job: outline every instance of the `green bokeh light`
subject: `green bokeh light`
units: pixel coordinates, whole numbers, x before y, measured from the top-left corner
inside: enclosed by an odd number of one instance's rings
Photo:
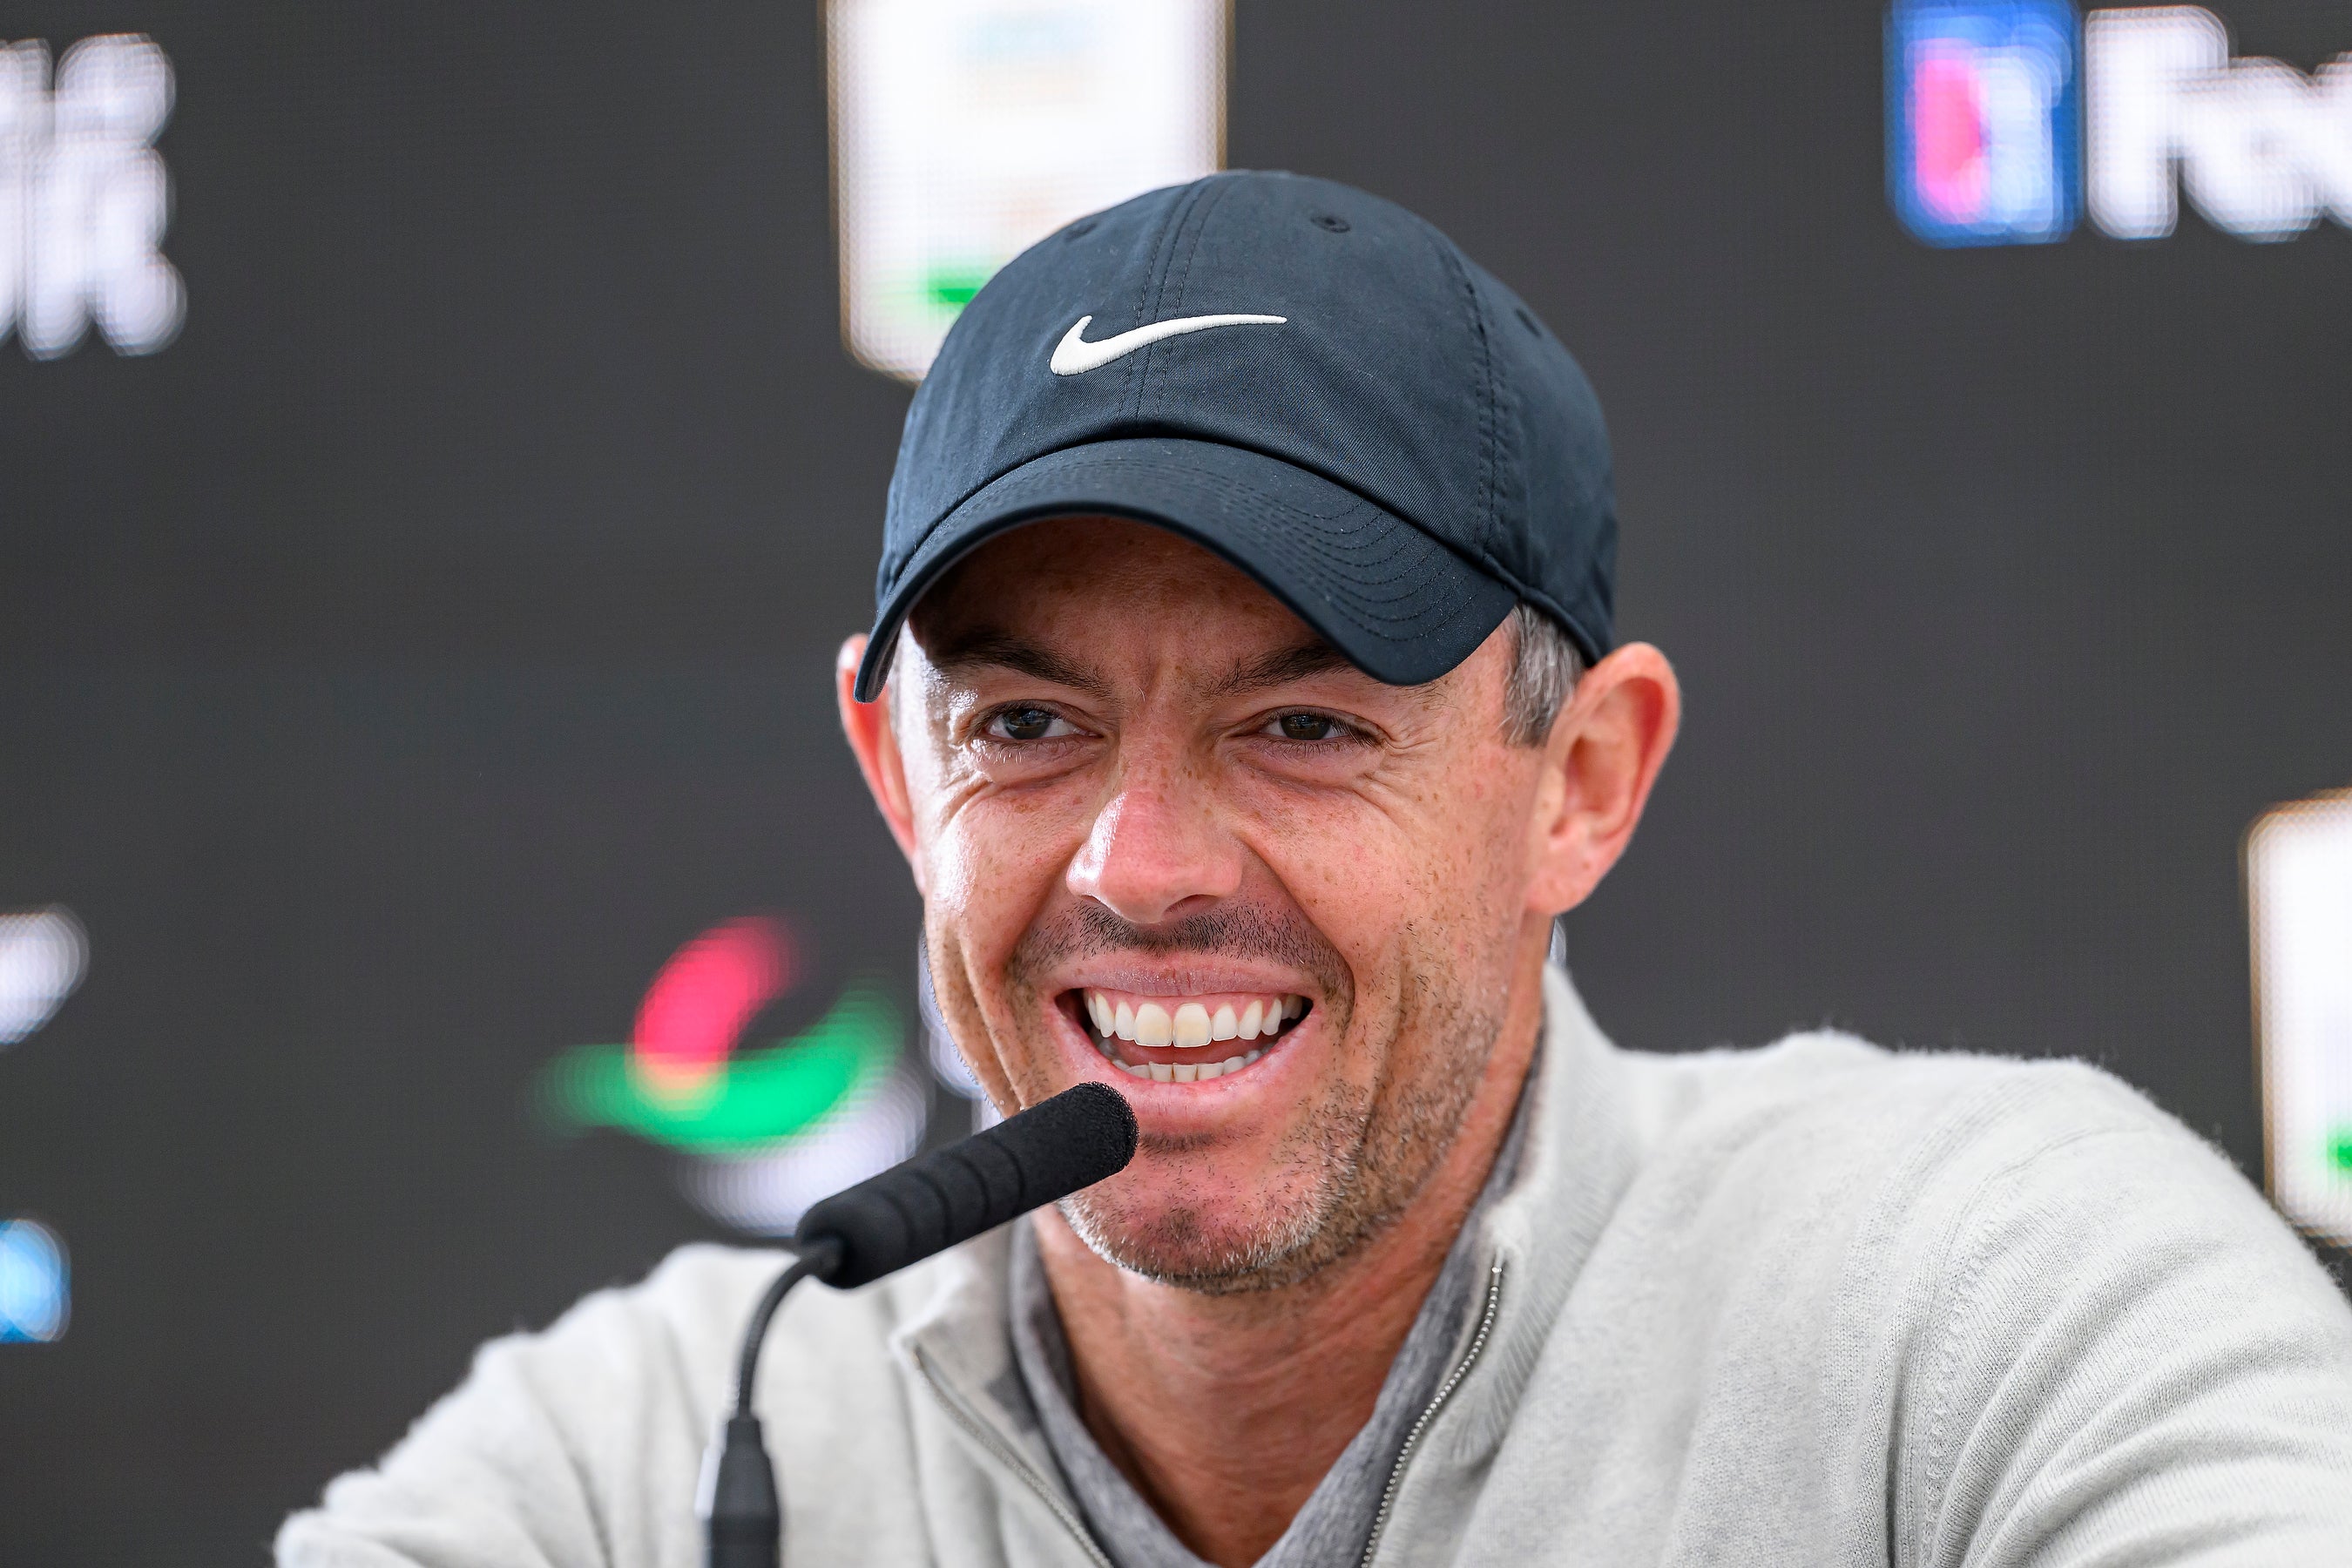
[[[791,1040],[734,1054],[703,1091],[682,1097],[656,1095],[643,1082],[625,1044],[574,1047],[549,1065],[539,1079],[537,1097],[542,1114],[557,1127],[575,1132],[607,1127],[678,1149],[735,1154],[767,1146],[803,1131],[852,1097],[866,1091],[891,1069],[903,1038],[903,1022],[898,1008],[874,984],[853,984],[822,1018]]]

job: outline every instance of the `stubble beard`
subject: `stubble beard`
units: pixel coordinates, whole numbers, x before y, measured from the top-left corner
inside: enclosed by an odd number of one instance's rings
[[[1403,1215],[1453,1146],[1500,1034],[1505,1012],[1498,999],[1445,983],[1453,970],[1429,954],[1407,954],[1398,994],[1416,1005],[1401,1005],[1387,1035],[1389,1074],[1372,1088],[1336,1080],[1285,1133],[1256,1191],[1265,1197],[1238,1225],[1231,1205],[1180,1201],[1146,1206],[1121,1199],[1117,1180],[1061,1201],[1060,1211],[1085,1245],[1109,1262],[1150,1279],[1211,1296],[1281,1290],[1301,1284],[1357,1251]],[[1317,977],[1334,1037],[1345,1038],[1356,1007],[1346,965],[1320,934],[1296,914],[1223,910],[1165,928],[1137,928],[1096,906],[1083,906],[1072,917],[1028,932],[1006,966],[1010,1000],[1030,1027],[1044,1030],[1044,1010],[1055,1005],[1024,979],[1076,952],[1134,952],[1282,956]],[[1213,1181],[1213,1149],[1147,1137],[1139,1152],[1164,1166],[1168,1187],[1182,1188],[1187,1164]]]

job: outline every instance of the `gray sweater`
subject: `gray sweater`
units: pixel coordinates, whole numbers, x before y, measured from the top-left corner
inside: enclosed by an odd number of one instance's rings
[[[1387,1484],[1364,1561],[1397,1564],[2352,1565],[2352,1312],[2308,1254],[2228,1163],[2124,1086],[2085,1065],[1888,1054],[1840,1035],[1797,1036],[1766,1050],[1652,1058],[1612,1047],[1557,972],[1547,977],[1547,1035],[1517,1173],[1476,1223],[1481,1295]],[[745,1312],[776,1266],[774,1256],[698,1246],[678,1252],[640,1287],[593,1295],[544,1333],[497,1342],[377,1468],[343,1477],[278,1536],[284,1568],[696,1568],[693,1488]],[[759,1395],[786,1502],[786,1563],[1099,1568],[1107,1562],[1063,1486],[1014,1363],[1009,1322],[1009,1237],[1002,1231],[859,1292],[799,1291],[775,1326]]]

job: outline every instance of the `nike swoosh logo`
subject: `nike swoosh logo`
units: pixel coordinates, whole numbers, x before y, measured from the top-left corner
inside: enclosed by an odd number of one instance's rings
[[[1249,324],[1283,324],[1287,318],[1261,314],[1212,314],[1168,320],[1129,330],[1097,342],[1087,342],[1082,335],[1094,318],[1090,315],[1081,317],[1061,339],[1048,362],[1053,374],[1065,376],[1085,374],[1166,338],[1218,327]]]

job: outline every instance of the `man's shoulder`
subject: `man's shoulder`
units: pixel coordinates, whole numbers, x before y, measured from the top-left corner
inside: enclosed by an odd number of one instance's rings
[[[1768,1047],[1659,1056],[1629,1053],[1650,1145],[1657,1152],[1710,1144],[1729,1148],[1766,1146],[1834,1165],[1933,1163],[1975,1155],[1994,1160],[2030,1159],[2041,1150],[2086,1138],[2142,1137],[2210,1156],[2210,1148],[2137,1089],[2094,1064],[2074,1058],[2021,1058],[1955,1051],[1892,1050],[1834,1029],[1791,1034]]]
[[[700,1242],[683,1245],[667,1255],[640,1283],[587,1296],[566,1319],[627,1321],[640,1333],[651,1332],[706,1353],[719,1348],[731,1363],[757,1298],[791,1261],[789,1253],[772,1248]],[[768,1363],[800,1355],[817,1362],[884,1356],[900,1328],[930,1313],[958,1277],[988,1264],[985,1247],[966,1246],[869,1286],[839,1291],[812,1281],[795,1289],[780,1310],[764,1358]]]
[[[676,1249],[640,1281],[591,1292],[544,1330],[505,1336],[483,1345],[462,1385],[437,1402],[379,1465],[343,1476],[330,1486],[320,1509],[293,1515],[278,1536],[280,1563],[687,1562],[697,1553],[689,1499],[706,1443],[731,1395],[737,1355],[753,1303],[789,1259],[777,1250],[695,1244]],[[897,1279],[849,1292],[803,1286],[786,1301],[765,1345],[758,1399],[776,1465],[803,1484],[786,1488],[794,1536],[815,1560],[922,1561],[922,1516],[908,1505],[913,1439],[891,1341],[923,1290],[936,1289],[937,1258]]]
[[[2129,1237],[2144,1244],[2190,1234],[2308,1266],[2309,1259],[2234,1163],[2136,1089],[2095,1065],[2074,1059],[2022,1059],[1948,1051],[1892,1051],[1835,1031],[1792,1035],[1769,1047],[1668,1057],[1628,1054],[1642,1155],[1636,1188],[1696,1223],[1722,1222],[1729,1244],[1781,1245],[1801,1226],[1816,1243],[1884,1247],[1934,1273],[1988,1234],[2011,1233],[2015,1216],[2030,1216],[2024,1230],[2043,1238],[2071,1235],[2096,1252]]]
[[[2085,1061],[1886,1050],[1839,1033],[1795,1035],[1763,1049],[1628,1058],[1640,1115],[1638,1169],[1617,1211],[1629,1269],[1679,1268],[1758,1322],[1801,1319],[1913,1348],[1897,1361],[1951,1387],[1963,1363],[1991,1378],[2023,1344],[2116,1344],[2126,1322],[2140,1346],[2185,1343],[2218,1312],[2240,1326],[2266,1325],[2324,1358],[2352,1353],[2352,1315],[2315,1258],[2231,1160],[2129,1085]]]
[[[2195,1272],[2233,1270],[2340,1320],[2343,1305],[2315,1260],[2234,1163],[2137,1089],[2087,1061],[1887,1050],[1839,1032],[1795,1034],[1765,1048],[1630,1058],[1647,1122],[1636,1193],[1652,1223],[1685,1224],[1716,1236],[1732,1256],[1811,1256],[1821,1268],[1864,1270],[1935,1295],[1953,1279],[2011,1273],[2018,1305],[2114,1274],[2131,1278],[2153,1258],[2193,1261]]]

